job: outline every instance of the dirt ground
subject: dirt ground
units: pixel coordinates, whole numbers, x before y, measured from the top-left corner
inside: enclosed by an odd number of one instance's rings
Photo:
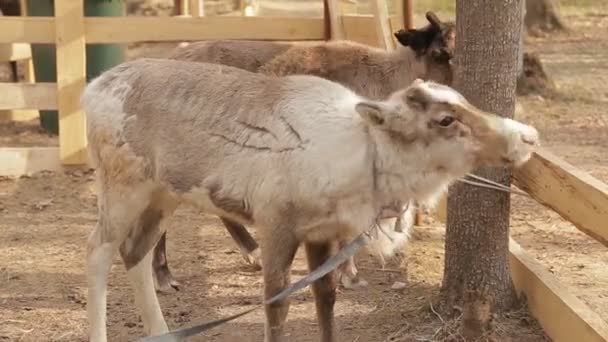
[[[0,341],[86,341],[86,286],[84,274],[85,240],[96,221],[96,207],[92,173],[80,171],[69,171],[61,173],[43,173],[18,179],[0,179]],[[575,32],[547,38],[528,38],[527,49],[539,53],[546,69],[557,85],[559,94],[550,98],[531,96],[520,98],[524,111],[518,118],[539,128],[545,145],[571,163],[608,182],[608,34],[608,9],[593,12],[582,12],[564,17]],[[378,262],[364,255],[358,257],[361,274],[371,284],[367,290],[341,290],[336,307],[337,322],[341,341],[357,342],[380,341],[460,341],[453,321],[447,321],[433,312],[431,305],[437,295],[442,275],[444,227],[432,222],[416,230],[403,262],[394,261],[383,269]],[[216,218],[199,214],[197,210],[184,207],[164,223],[168,230],[168,256],[170,264],[183,286],[179,292],[158,294],[170,328],[180,327],[238,312],[258,302],[262,288],[261,273],[244,266],[236,247]],[[557,215],[528,199],[513,196],[512,236],[577,296],[608,321],[608,254],[606,248],[580,232]],[[122,264],[117,257],[110,275],[108,302],[108,328],[111,341],[131,341],[142,336],[142,324],[138,317]],[[287,327],[292,341],[317,341],[314,305],[309,291],[303,291],[293,297]],[[262,341],[263,311],[252,314],[198,336],[192,341]],[[494,341],[547,341],[533,319],[521,310],[496,318]],[[0,141],[2,145],[39,143],[56,144],[56,139],[42,136],[33,123],[0,124]],[[160,44],[152,51],[139,45],[131,49],[129,56],[162,54],[171,44]],[[292,274],[296,280],[307,273],[301,250],[297,255]],[[408,285],[399,291],[390,288],[397,280]]]

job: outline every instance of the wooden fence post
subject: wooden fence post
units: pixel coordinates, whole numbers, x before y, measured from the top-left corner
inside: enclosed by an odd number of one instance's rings
[[[406,29],[410,29],[414,28],[413,21],[413,0],[397,0],[403,2],[403,18],[404,26]]]
[[[203,17],[205,16],[204,5],[204,0],[192,0],[190,5],[191,13],[193,17]]]
[[[344,27],[341,14],[339,5],[338,0],[324,0],[325,12],[329,16],[329,20],[330,40],[340,40],[345,39]]]
[[[86,145],[86,125],[84,113],[80,106],[80,97],[86,84],[85,28],[84,23],[84,0],[54,0],[55,17],[57,84],[57,98],[59,118],[59,134],[60,156],[62,164],[81,165],[86,164],[87,160]]]
[[[371,6],[372,12],[374,19],[377,37],[379,43],[379,47],[386,50],[390,50],[394,49],[393,41],[391,31],[388,13],[388,8],[386,0],[371,0]]]

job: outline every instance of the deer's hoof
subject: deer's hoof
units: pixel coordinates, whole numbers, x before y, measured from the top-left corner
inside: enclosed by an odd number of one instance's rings
[[[262,268],[261,255],[260,248],[256,248],[256,249],[248,253],[243,253],[243,259],[244,257],[246,263],[252,266],[257,270],[261,270]]]
[[[345,276],[347,275],[343,275],[339,278],[341,283],[344,288],[353,290],[360,289],[368,287],[368,282],[365,280],[357,276],[353,277]]]
[[[159,292],[166,292],[179,291],[182,285],[179,281],[175,280],[170,272],[159,272],[155,274],[154,281],[155,289]]]

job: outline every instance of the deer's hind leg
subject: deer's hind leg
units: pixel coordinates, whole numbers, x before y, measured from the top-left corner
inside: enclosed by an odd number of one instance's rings
[[[249,264],[254,266],[259,269],[261,266],[261,258],[259,246],[244,226],[232,220],[220,216],[222,222],[237,245],[245,261]]]
[[[148,335],[155,335],[167,332],[168,328],[161,311],[155,289],[152,265],[153,254],[152,249],[159,240],[164,231],[160,227],[161,220],[172,213],[177,206],[176,202],[160,192],[154,192],[147,205],[140,213],[133,226],[120,246],[119,251],[127,271],[127,275],[134,292],[136,305],[140,309],[145,330]]]
[[[87,309],[90,325],[90,340],[96,342],[107,342],[106,321],[106,297],[108,276],[111,266],[113,257],[118,250],[125,261],[132,283],[136,278],[142,286],[136,285],[136,295],[139,299],[138,306],[149,308],[145,314],[144,323],[148,323],[147,330],[154,332],[166,331],[167,327],[160,313],[160,309],[154,309],[158,304],[152,283],[150,258],[146,259],[146,255],[160,235],[159,223],[162,216],[170,207],[163,203],[161,207],[155,198],[156,191],[152,186],[141,183],[122,186],[116,184],[109,186],[109,182],[100,181],[101,185],[98,192],[98,221],[96,227],[89,236],[87,250],[87,274],[88,292]],[[142,271],[142,264],[147,264],[148,272]],[[152,289],[152,295],[150,295],[148,284]]]
[[[175,279],[168,265],[166,247],[166,232],[163,232],[158,242],[154,248],[152,265],[154,273],[154,285],[157,290],[166,292],[172,289],[179,290],[181,283]]]

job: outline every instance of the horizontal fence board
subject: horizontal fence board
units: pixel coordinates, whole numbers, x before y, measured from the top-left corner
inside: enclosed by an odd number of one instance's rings
[[[24,17],[2,16],[0,19],[0,44],[5,43],[54,43],[55,38],[54,17]]]
[[[125,43],[143,41],[170,41],[224,39],[279,40],[317,40],[324,39],[323,18],[304,18],[238,17],[219,16],[198,18],[192,17],[99,17],[85,19],[85,26],[87,43]]]
[[[539,322],[546,333],[554,342],[571,342],[575,341],[596,342],[603,342],[608,341],[608,325],[603,319],[581,300],[575,296],[551,274],[512,239],[509,244],[511,273],[513,281],[518,293],[524,293],[526,297],[528,306],[532,314]]]
[[[517,186],[531,195],[535,200],[553,210],[572,223],[580,230],[607,246],[608,246],[608,185],[602,182],[544,149],[539,149],[527,163],[513,173],[514,182]]]
[[[57,109],[57,90],[56,83],[0,83],[0,110],[23,109],[39,109],[52,110]]]
[[[325,40],[323,18],[251,17],[219,16],[198,18],[188,17],[86,17],[85,21],[86,43],[127,43],[144,41],[149,42],[224,39],[279,40],[291,41],[296,40]],[[55,40],[54,17],[0,17],[0,43],[46,43],[53,44]],[[378,41],[372,15],[348,15],[343,17],[344,29],[347,39],[349,39],[378,46]],[[398,17],[389,17],[392,30],[398,29]]]

